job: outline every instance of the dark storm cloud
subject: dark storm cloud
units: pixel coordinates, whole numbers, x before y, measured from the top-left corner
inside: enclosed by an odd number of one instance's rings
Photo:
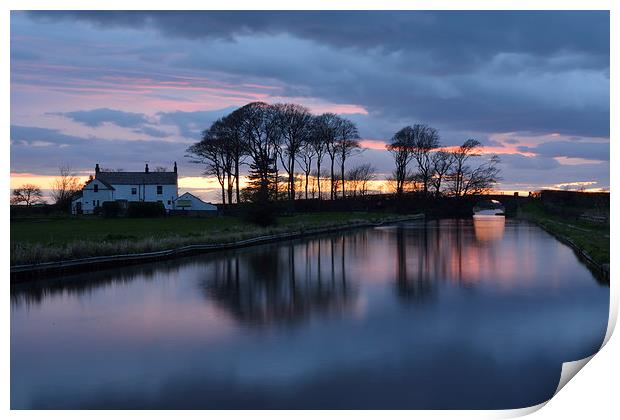
[[[28,13],[37,22],[82,22],[98,29],[132,30],[139,29],[175,39],[175,58],[165,62],[172,69],[211,70],[242,80],[259,77],[284,82],[283,95],[322,98],[332,102],[356,104],[381,117],[440,125],[451,129],[484,132],[507,132],[558,133],[580,136],[609,136],[609,13],[604,11],[513,11],[395,12],[391,11],[237,12],[52,11]],[[164,45],[139,46],[140,55],[166,57]],[[185,135],[196,137],[197,129],[182,127]]]
[[[581,142],[561,141],[555,141],[542,143],[534,147],[522,146],[516,148],[522,152],[530,152],[535,153],[540,156],[549,157],[557,157],[580,158],[586,159],[608,161],[610,158],[610,147],[608,143]]]
[[[153,28],[167,35],[193,39],[215,38],[231,40],[238,36],[291,34],[298,37],[340,47],[367,48],[380,48],[390,51],[417,49],[440,52],[441,59],[466,66],[471,64],[466,58],[486,58],[498,52],[525,52],[544,56],[563,50],[599,55],[599,65],[608,65],[609,35],[609,13],[605,11],[574,12],[566,11],[455,11],[437,12],[415,11],[265,11],[243,12],[213,11],[50,11],[46,12],[29,12],[36,18],[51,20],[65,19],[89,22],[104,27]]]
[[[60,113],[60,115],[64,116],[76,122],[81,123],[90,127],[97,127],[107,123],[115,124],[120,127],[131,128],[140,126],[143,124],[148,123],[148,120],[144,114],[123,111],[106,108],[100,108],[98,109]]]

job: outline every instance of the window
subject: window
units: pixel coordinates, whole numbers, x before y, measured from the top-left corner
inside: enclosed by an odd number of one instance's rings
[[[171,205],[171,201],[169,199],[167,202],[168,205]]]
[[[137,188],[133,187],[132,189],[131,187],[131,193],[132,195],[136,195],[137,193]]]
[[[95,193],[98,192],[98,184],[94,184],[94,191]]]
[[[158,185],[157,188],[157,193],[158,195],[162,195],[163,193],[163,186]]]

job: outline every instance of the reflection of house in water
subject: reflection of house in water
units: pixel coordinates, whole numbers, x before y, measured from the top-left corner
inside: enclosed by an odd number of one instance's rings
[[[283,321],[296,321],[309,316],[314,312],[328,312],[341,311],[351,305],[356,290],[350,285],[346,276],[346,256],[347,248],[344,235],[298,243],[285,243],[267,245],[247,250],[239,250],[227,258],[214,261],[213,271],[209,270],[208,276],[201,284],[208,295],[242,321],[259,324]]]

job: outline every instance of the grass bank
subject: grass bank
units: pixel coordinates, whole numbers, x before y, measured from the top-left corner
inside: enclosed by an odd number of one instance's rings
[[[608,273],[610,257],[609,224],[603,224],[595,223],[573,217],[562,216],[546,210],[542,203],[533,199],[519,208],[518,213],[518,217],[530,220],[538,224],[546,230],[560,239],[574,247],[595,265],[604,273]]]
[[[402,215],[379,213],[345,212],[302,214],[279,217],[276,225],[264,228],[249,223],[238,217],[195,218],[183,217],[174,217],[150,219],[107,219],[95,217],[29,218],[11,220],[11,266],[102,256],[144,253],[198,244],[216,244],[234,242],[263,236],[354,225],[362,223],[377,223],[398,220]]]

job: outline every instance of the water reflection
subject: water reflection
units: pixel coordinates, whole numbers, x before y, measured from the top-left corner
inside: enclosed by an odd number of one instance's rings
[[[257,324],[304,318],[314,310],[339,312],[356,305],[357,287],[360,279],[374,273],[373,282],[393,282],[396,294],[405,300],[418,301],[432,297],[438,284],[446,282],[469,288],[481,283],[506,289],[517,288],[522,278],[534,278],[540,262],[545,260],[550,250],[541,251],[523,244],[529,237],[518,237],[535,227],[526,225],[514,230],[509,241],[503,241],[506,223],[504,216],[479,216],[469,220],[444,220],[385,227],[322,237],[313,239],[272,244],[232,251],[101,271],[11,286],[11,303],[14,308],[40,304],[57,295],[70,296],[92,295],[102,288],[119,287],[134,280],[153,281],[155,275],[165,277],[185,277],[190,266],[197,285],[207,299],[212,299],[241,321]],[[385,243],[392,243],[393,247],[385,247]]]
[[[419,225],[415,228],[401,226],[387,230],[396,236],[395,247],[398,291],[400,296],[418,299],[431,296],[437,284],[447,281],[466,287],[471,287],[481,282],[490,281],[496,284],[507,279],[514,280],[518,266],[514,261],[522,253],[527,251],[511,242],[501,244],[505,222],[504,217],[482,219],[476,218],[473,222],[474,231],[472,236],[470,221],[461,220],[447,221],[435,221]],[[518,284],[505,282],[505,286],[510,287]]]
[[[503,237],[505,226],[505,216],[483,215],[477,215],[473,217],[474,232],[477,240],[484,243],[498,241]]]
[[[266,246],[251,252],[238,252],[229,258],[212,262],[212,270],[206,270],[200,284],[207,297],[214,300],[229,311],[236,319],[255,324],[261,324],[282,321],[293,321],[305,318],[314,311],[327,312],[337,312],[345,310],[354,300],[356,291],[355,286],[347,285],[346,266],[347,247],[351,247],[343,236],[300,243],[292,243],[285,246],[278,244]]]
[[[431,265],[429,262],[431,256],[428,245],[428,229],[423,229],[423,235],[416,235],[411,237],[403,227],[396,228],[396,248],[395,253],[397,256],[397,287],[398,295],[405,299],[419,300],[427,297],[433,293],[435,277],[431,270]],[[411,254],[411,258],[407,257]]]
[[[563,361],[585,358],[597,349],[604,337],[608,315],[609,289],[594,282],[593,276],[575,257],[573,251],[534,225],[502,219],[432,221],[353,231],[79,275],[11,287],[11,408],[512,408],[539,403],[554,394]]]

